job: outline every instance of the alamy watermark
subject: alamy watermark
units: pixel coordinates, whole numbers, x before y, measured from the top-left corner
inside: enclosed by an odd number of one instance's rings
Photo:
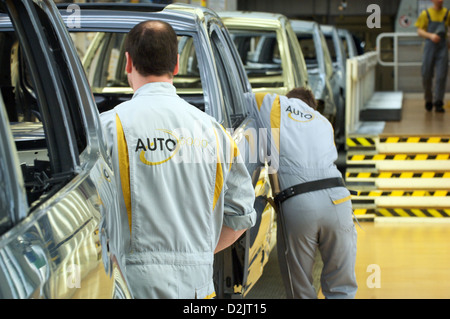
[[[375,4],[369,4],[366,10],[367,13],[371,13],[368,17],[366,21],[366,23],[367,27],[371,29],[376,28],[381,28],[381,9],[379,5]]]
[[[67,267],[67,279],[66,284],[67,282],[67,288],[81,288],[81,273],[80,266],[76,264],[72,264]]]
[[[379,265],[375,264],[370,264],[369,266],[368,264],[366,271],[371,274],[367,277],[366,282],[367,287],[372,289],[373,288],[381,288],[381,268]]]
[[[67,26],[70,28],[81,28],[81,10],[79,5],[73,4],[71,4],[67,7],[66,12],[70,14],[67,19]]]

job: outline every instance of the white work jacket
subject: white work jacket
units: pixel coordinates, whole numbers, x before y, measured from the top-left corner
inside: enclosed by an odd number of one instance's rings
[[[334,141],[334,135],[331,123],[318,112],[299,99],[267,93],[255,93],[255,100],[259,111],[256,115],[262,127],[271,129],[269,141],[273,142],[272,147],[279,155],[271,154],[272,169],[278,173],[281,191],[294,185],[320,179],[342,176],[335,164],[338,155]]]
[[[232,138],[213,118],[186,102],[177,95],[175,87],[168,83],[159,82],[146,84],[135,92],[132,99],[101,115],[103,125],[106,129],[109,148],[111,153],[117,182],[121,185],[123,196],[120,196],[122,209],[128,213],[131,236],[127,261],[127,276],[135,298],[205,298],[214,296],[213,273],[213,255],[223,224],[237,230],[247,229],[254,225],[257,216],[253,207],[255,195],[249,174],[240,157],[238,149]]]

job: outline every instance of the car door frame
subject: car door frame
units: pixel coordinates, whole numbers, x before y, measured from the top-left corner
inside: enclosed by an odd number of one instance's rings
[[[1,31],[15,31],[29,65],[42,114],[43,126],[50,126],[46,134],[50,162],[55,161],[52,165],[53,174],[48,182],[58,184],[30,209],[25,204],[17,202],[24,209],[20,213],[20,219],[0,237],[0,278],[2,282],[0,295],[6,298],[66,298],[65,290],[69,291],[69,296],[89,291],[89,286],[83,284],[83,288],[69,286],[72,274],[68,268],[80,252],[78,246],[88,240],[89,248],[98,250],[97,254],[84,259],[81,271],[92,271],[88,267],[96,266],[98,271],[109,274],[108,284],[112,294],[122,297],[130,297],[125,278],[119,269],[123,266],[116,238],[121,237],[117,232],[117,221],[110,221],[114,217],[114,207],[106,204],[114,205],[111,181],[102,181],[112,174],[108,162],[98,115],[95,105],[80,62],[66,28],[53,1],[9,0],[0,0],[6,7],[11,19],[2,19]],[[18,154],[11,137],[10,144],[12,153]],[[58,286],[65,284],[64,289],[59,291]],[[70,206],[78,202],[80,208]],[[22,175],[16,168],[16,175]],[[68,223],[71,218],[75,223]],[[18,201],[27,200],[22,197]]]

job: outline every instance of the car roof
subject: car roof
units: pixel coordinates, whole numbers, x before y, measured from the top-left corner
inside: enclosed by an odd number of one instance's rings
[[[330,25],[320,25],[321,29],[323,32],[324,33],[329,33],[327,34],[335,32],[336,28],[334,26]]]
[[[262,29],[269,26],[274,27],[284,26],[289,21],[287,17],[281,14],[265,12],[247,11],[223,11],[218,13],[219,17],[220,17],[225,25],[244,25],[248,26],[252,28]],[[255,21],[255,23],[250,23],[250,21]]]
[[[292,27],[294,30],[295,31],[308,31],[312,32],[313,30],[319,26],[319,24],[318,23],[314,21],[300,20],[290,20]]]
[[[80,3],[79,5],[82,10],[81,18],[83,32],[91,28],[96,31],[104,29],[129,29],[134,25],[142,21],[149,19],[159,19],[170,23],[175,30],[192,31],[196,31],[198,26],[203,23],[206,25],[209,19],[220,19],[215,12],[207,8],[193,5],[183,4],[172,4],[165,6],[158,6],[155,8],[163,10],[154,10],[153,4],[141,4],[112,3],[106,4]],[[61,15],[66,22],[70,19],[72,13],[59,5]],[[77,31],[75,26],[72,31]]]

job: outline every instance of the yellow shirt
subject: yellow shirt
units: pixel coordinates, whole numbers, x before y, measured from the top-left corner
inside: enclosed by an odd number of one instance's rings
[[[443,20],[448,9],[444,8],[438,11],[432,7],[428,9],[429,14],[432,21],[439,22],[443,21]],[[416,27],[422,29],[427,30],[429,20],[425,9],[424,11],[422,11],[417,20],[415,24]],[[446,26],[450,26],[450,12],[445,23]]]

